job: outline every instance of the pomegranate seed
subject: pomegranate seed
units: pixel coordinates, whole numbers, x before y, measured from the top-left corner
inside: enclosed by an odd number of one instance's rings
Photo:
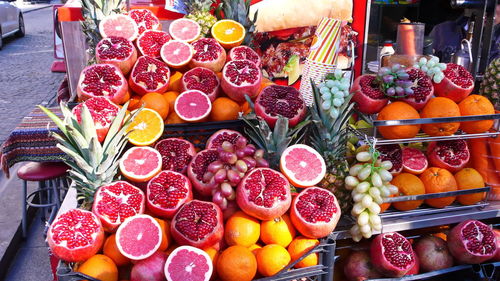
[[[313,189],[305,189],[307,190],[300,195],[300,200],[297,201],[296,207],[301,217],[303,217],[307,222],[314,223],[321,221],[324,222],[329,222],[333,218],[334,214],[338,212],[335,202],[335,198],[330,193],[325,190]]]
[[[164,171],[156,177],[149,184],[149,200],[156,205],[158,205],[165,209],[173,209],[177,207],[178,202],[186,197],[188,192],[187,183],[186,184],[187,179],[180,174],[176,174],[168,171]]]
[[[256,205],[270,208],[274,206],[276,201],[282,201],[286,200],[286,191],[285,189],[288,185],[282,177],[278,173],[271,170],[260,170],[251,174],[246,180],[245,185],[245,189],[249,190],[248,199],[250,202],[254,202]]]
[[[260,99],[259,102],[265,109],[266,114],[270,115],[275,116],[281,115],[287,118],[292,118],[298,115],[299,110],[301,110],[304,106],[304,101],[300,96],[300,92],[291,87],[272,86],[266,89]]]
[[[192,43],[193,49],[194,47],[195,52],[193,56],[193,59],[199,61],[212,61],[218,59],[219,55],[223,50],[221,46],[214,40],[216,39],[208,38],[202,38]]]
[[[463,228],[462,233],[467,248],[470,252],[485,255],[490,254],[496,251],[496,246],[494,241],[495,237],[492,231],[486,225],[482,224],[477,224],[473,221]]]
[[[211,204],[198,201],[192,201],[185,204],[178,212],[175,218],[176,222],[175,226],[178,231],[193,241],[198,241],[203,239],[214,230],[218,223],[217,216],[217,212]]]
[[[225,65],[224,75],[228,78],[231,83],[236,85],[249,84],[255,83],[255,82],[260,76],[260,69],[253,63],[249,61],[245,60],[240,60],[238,61],[232,61]]]
[[[414,258],[412,253],[413,251],[409,242],[405,238],[400,235],[396,234],[388,234],[383,236],[382,243],[384,247],[384,256],[390,263],[399,268],[406,268],[409,264],[413,262]]]
[[[67,244],[67,248],[72,249],[86,246],[92,244],[94,239],[93,235],[101,230],[92,213],[82,212],[78,210],[73,210],[62,215],[54,222],[52,228],[53,240],[58,244]]]

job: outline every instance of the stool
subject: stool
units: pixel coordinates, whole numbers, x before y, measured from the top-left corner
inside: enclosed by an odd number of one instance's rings
[[[17,172],[18,177],[23,180],[22,218],[22,230],[23,238],[26,238],[27,234],[27,207],[28,205],[35,208],[43,208],[44,212],[51,208],[48,224],[50,224],[55,217],[62,201],[61,196],[60,189],[67,190],[68,188],[68,184],[65,177],[69,167],[61,162],[28,162],[21,167]],[[29,181],[38,182],[39,186],[38,190],[27,195],[27,182]],[[29,202],[29,200],[34,198],[38,194],[38,203]],[[59,186],[62,181],[64,189]]]

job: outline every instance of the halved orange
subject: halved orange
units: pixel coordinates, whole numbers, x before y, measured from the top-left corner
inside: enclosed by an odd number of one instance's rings
[[[216,39],[224,48],[229,49],[241,45],[244,39],[246,34],[245,29],[239,22],[232,20],[220,20],[213,25],[211,31],[212,37]]]
[[[129,142],[137,146],[146,146],[152,144],[162,136],[164,128],[164,123],[162,118],[156,111],[147,108],[143,108],[138,114],[127,129],[127,132],[131,132],[129,135]]]

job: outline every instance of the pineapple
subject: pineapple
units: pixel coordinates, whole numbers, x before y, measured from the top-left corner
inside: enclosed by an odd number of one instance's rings
[[[493,104],[496,110],[500,110],[500,92],[499,94],[500,88],[500,58],[495,58],[489,65],[486,70],[484,74],[484,79],[481,84],[480,91],[481,95],[487,97]]]
[[[201,32],[202,36],[208,35],[212,26],[216,23],[217,19],[214,15],[212,15],[210,11],[212,5],[216,2],[213,0],[183,0],[187,10],[188,15],[187,13],[186,17],[195,21],[201,26]]]
[[[257,17],[257,13],[253,21],[249,17],[249,12],[250,8],[251,0],[222,0],[217,9],[217,14],[219,19],[222,19],[221,11],[225,12],[224,13],[224,18],[233,20],[238,22],[244,26],[246,33],[245,38],[243,42],[244,45],[250,46],[253,38],[253,34],[255,31],[255,22]]]

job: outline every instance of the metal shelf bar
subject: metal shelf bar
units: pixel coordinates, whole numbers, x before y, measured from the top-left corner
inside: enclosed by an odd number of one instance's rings
[[[428,118],[411,119],[399,120],[372,120],[374,127],[385,126],[404,125],[427,124],[443,123],[454,122],[479,121],[486,120],[495,120],[500,119],[500,114],[490,114],[486,115],[476,115],[464,116],[450,117]]]
[[[488,185],[487,187],[477,188],[464,190],[460,190],[447,192],[436,193],[416,195],[404,196],[391,197],[384,199],[383,203],[401,202],[406,201],[421,200],[439,198],[461,195],[463,195],[476,193],[483,192],[488,192],[492,189]]]

